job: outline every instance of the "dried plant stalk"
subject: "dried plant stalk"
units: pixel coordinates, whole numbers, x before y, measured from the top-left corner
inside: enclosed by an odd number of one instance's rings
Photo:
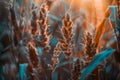
[[[13,7],[10,8],[11,18],[11,22],[14,27],[14,35],[15,33],[14,40],[14,44],[17,45],[19,43],[20,39],[20,34],[19,29],[16,18],[16,15]]]
[[[110,14],[109,8],[108,7],[105,13],[104,17],[98,25],[96,31],[95,38],[94,36],[94,41],[97,47],[96,51],[97,49],[97,53],[98,51],[99,53],[100,41],[105,30],[104,23],[105,25],[106,18],[108,18]]]

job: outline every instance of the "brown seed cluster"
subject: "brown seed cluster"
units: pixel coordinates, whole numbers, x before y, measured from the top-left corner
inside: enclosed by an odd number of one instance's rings
[[[73,40],[73,30],[72,19],[71,21],[70,16],[71,15],[67,14],[66,15],[63,19],[63,28],[62,29],[63,39],[61,39],[59,40],[61,44],[61,48],[64,53],[69,56],[70,56],[72,52],[71,49],[74,41]]]
[[[42,4],[40,8],[39,14],[39,18],[37,22],[38,22],[40,29],[40,46],[44,48],[42,49],[48,52],[50,48],[49,43],[50,36],[48,34],[48,26],[49,28],[48,19],[48,8],[46,4]]]
[[[33,67],[36,68],[39,66],[38,53],[36,49],[33,45],[34,44],[30,43],[28,44],[29,50],[30,61]]]
[[[74,65],[74,67],[72,71],[72,80],[80,80],[80,65],[81,67],[80,63],[80,59],[77,59],[77,60]]]
[[[55,65],[59,63],[59,56],[61,52],[60,44],[58,43],[55,48],[54,51],[54,53],[52,59],[53,63],[53,67],[55,67]]]
[[[96,46],[93,42],[93,41],[92,37],[90,33],[87,33],[85,39],[85,49],[84,53],[88,55],[89,57],[93,57],[96,53]]]

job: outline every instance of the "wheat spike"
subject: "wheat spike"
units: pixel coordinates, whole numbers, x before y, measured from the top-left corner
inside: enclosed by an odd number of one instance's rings
[[[63,39],[60,39],[61,47],[63,51],[66,55],[70,56],[72,52],[71,51],[72,46],[74,41],[73,38],[73,33],[72,29],[73,27],[72,22],[70,18],[70,15],[68,14],[67,13],[63,20],[63,28],[62,29]]]
[[[86,53],[89,57],[93,57],[96,53],[96,45],[93,41],[93,39],[90,33],[88,33],[86,34],[85,45],[85,55]]]
[[[48,34],[48,30],[49,26],[48,21],[48,12],[47,5],[46,4],[42,4],[40,8],[39,15],[39,20],[37,21],[39,25],[41,33],[40,37],[41,41],[40,39],[40,45],[43,49],[44,51],[49,52],[50,48],[49,43],[50,39],[49,41],[50,37]]]

